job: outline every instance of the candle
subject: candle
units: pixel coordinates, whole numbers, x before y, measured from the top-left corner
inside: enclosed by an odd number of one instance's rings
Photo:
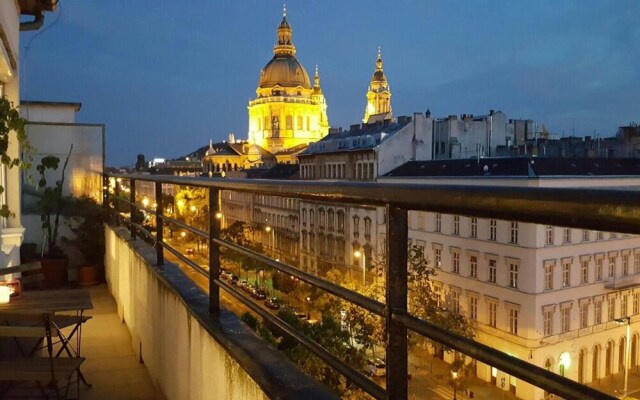
[[[5,286],[0,286],[0,304],[4,304],[9,303],[10,298],[11,290],[9,287]]]

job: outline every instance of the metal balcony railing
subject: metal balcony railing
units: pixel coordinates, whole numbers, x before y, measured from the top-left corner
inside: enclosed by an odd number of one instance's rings
[[[415,332],[524,381],[567,399],[615,399],[606,394],[415,317],[407,313],[407,247],[393,244],[408,242],[408,209],[577,228],[640,234],[640,192],[625,190],[591,189],[524,188],[335,182],[259,181],[184,177],[114,174],[105,176],[105,189],[110,178],[130,181],[129,199],[123,196],[117,183],[113,200],[105,190],[105,206],[112,202],[118,219],[121,205],[128,203],[131,209],[141,209],[156,216],[156,233],[145,232],[155,240],[158,264],[164,263],[164,250],[171,252],[183,262],[209,278],[210,313],[218,312],[220,305],[220,287],[253,311],[285,332],[376,399],[406,399],[408,395],[408,366],[407,331]],[[386,299],[383,303],[220,238],[219,202],[220,190],[289,197],[313,201],[365,204],[385,207],[387,216],[386,249],[387,258],[386,279]],[[249,299],[220,278],[220,246],[239,252],[382,317],[386,325],[386,390]],[[202,231],[163,214],[162,193],[163,184],[167,184],[207,188],[209,192],[209,231]],[[164,223],[174,224],[209,242],[209,272],[162,240]],[[153,209],[136,205],[135,181],[154,181],[157,206]],[[144,229],[132,220],[130,226],[132,238]]]

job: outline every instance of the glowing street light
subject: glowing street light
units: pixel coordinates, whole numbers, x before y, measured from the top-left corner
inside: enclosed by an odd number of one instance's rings
[[[357,249],[354,253],[354,257],[359,260],[362,256],[362,282],[363,288],[366,284],[366,257],[365,253],[358,250]]]
[[[451,371],[452,378],[453,384],[453,400],[457,400],[457,383],[456,381],[458,377],[458,372],[456,371]]]
[[[144,207],[148,207],[149,203],[149,199],[146,197],[145,196],[142,200],[142,204]]]
[[[271,226],[267,226],[266,225],[265,230],[267,233],[271,233],[271,243],[272,257],[275,257],[275,231]]]
[[[186,237],[186,232],[184,231],[183,230],[180,234],[181,237],[184,238]]]
[[[196,212],[197,208],[195,205],[191,205],[190,207],[190,211],[192,212]]]

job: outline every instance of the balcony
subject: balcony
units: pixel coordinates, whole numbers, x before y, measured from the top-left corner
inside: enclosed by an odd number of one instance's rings
[[[640,276],[636,275],[630,275],[632,276],[627,276],[610,278],[605,284],[605,289],[615,291],[630,289],[640,286]]]
[[[408,292],[407,269],[392,267],[407,264],[409,253],[406,248],[394,244],[407,242],[407,210],[419,210],[593,229],[610,230],[612,225],[629,233],[640,233],[640,224],[634,213],[639,194],[628,191],[570,189],[526,189],[508,190],[493,188],[374,184],[353,186],[341,185],[338,193],[334,184],[282,181],[266,182],[157,176],[113,175],[133,187],[140,181],[154,182],[158,194],[167,186],[198,187],[208,192],[208,226],[191,226],[175,215],[165,215],[160,197],[156,209],[146,208],[133,196],[122,196],[117,179],[111,179],[112,192],[105,194],[105,204],[109,205],[112,224],[104,229],[108,240],[107,275],[113,293],[131,327],[133,337],[139,339],[144,360],[152,360],[150,370],[153,379],[174,382],[175,378],[161,371],[169,353],[187,384],[167,383],[172,388],[168,398],[177,398],[192,385],[201,388],[203,376],[238,374],[253,382],[256,390],[278,389],[296,397],[302,393],[279,379],[273,368],[274,364],[289,368],[289,373],[322,396],[332,396],[322,384],[314,383],[256,336],[225,307],[240,315],[248,311],[256,315],[261,326],[274,326],[298,348],[303,349],[348,383],[351,390],[364,392],[375,398],[408,399],[417,387],[406,376],[421,376],[408,350],[407,334],[424,337],[497,370],[499,376],[516,377],[520,385],[574,399],[613,398],[528,362],[524,356],[513,356],[412,315],[407,307]],[[224,238],[219,220],[211,216],[224,210],[224,204],[218,201],[221,191],[235,191],[327,202],[359,202],[387,208],[386,236],[388,240],[386,267],[383,276],[363,267],[362,287],[346,287],[329,279],[317,271],[310,273],[270,256],[270,251],[263,252]],[[386,379],[371,379],[341,354],[334,354],[313,340],[297,325],[271,312],[223,277],[229,268],[221,259],[222,249],[231,250],[270,269],[273,276],[267,277],[249,269],[239,272],[256,281],[275,280],[275,275],[283,274],[317,292],[322,291],[383,321],[387,332],[383,345],[386,355]],[[180,241],[166,236],[168,226],[209,243],[203,257],[186,254]],[[383,280],[386,294],[381,297],[364,295],[364,286]],[[135,207],[151,218],[131,221],[131,207]],[[575,204],[574,198],[591,198],[592,202]],[[501,393],[475,389],[491,397]],[[189,348],[188,354],[180,353],[183,348]]]

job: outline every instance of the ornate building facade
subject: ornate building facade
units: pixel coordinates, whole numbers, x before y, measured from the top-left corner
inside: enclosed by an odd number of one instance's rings
[[[327,114],[327,105],[320,84],[318,69],[316,68],[313,85],[306,70],[296,57],[296,48],[292,41],[292,30],[287,20],[285,8],[282,20],[277,30],[279,39],[274,47],[274,56],[261,71],[255,99],[248,103],[249,124],[248,133],[249,143],[262,147],[274,154],[301,145],[306,145],[322,138],[328,133],[329,125]]]
[[[391,99],[391,92],[385,75],[383,71],[383,65],[380,48],[378,48],[378,52],[375,71],[373,75],[366,95],[367,103],[363,120],[364,123],[369,123],[386,120],[392,118]]]

